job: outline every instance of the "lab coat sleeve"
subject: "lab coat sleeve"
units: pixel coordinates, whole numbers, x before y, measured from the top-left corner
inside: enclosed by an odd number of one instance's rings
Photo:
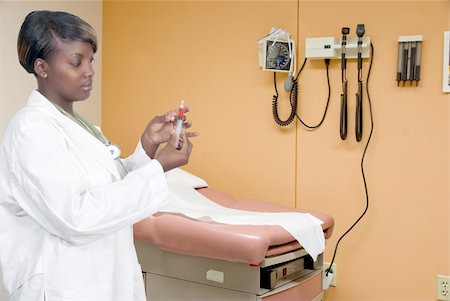
[[[77,154],[67,143],[68,139],[57,126],[37,122],[22,130],[16,137],[12,153],[11,172],[13,177],[11,181],[11,191],[19,206],[39,224],[49,232],[73,244],[82,244],[87,243],[131,225],[149,216],[166,204],[168,196],[168,190],[162,167],[156,160],[149,160],[145,165],[131,172],[122,180],[114,182],[112,177],[108,179],[108,173],[99,167],[100,172],[92,172],[88,167],[84,166]]]
[[[128,157],[124,159],[121,159],[124,165],[128,171],[132,171],[137,169],[148,163],[153,160],[146,154],[146,153],[142,145],[140,139],[137,145],[133,154]]]

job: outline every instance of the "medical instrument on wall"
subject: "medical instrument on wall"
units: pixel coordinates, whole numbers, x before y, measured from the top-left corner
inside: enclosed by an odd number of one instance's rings
[[[274,72],[274,83],[276,95],[273,96],[272,103],[272,111],[275,122],[281,126],[286,126],[292,123],[296,115],[297,105],[297,83],[294,77],[296,72],[295,43],[290,37],[290,33],[280,28],[272,28],[268,35],[258,40],[258,58],[259,66],[262,70]],[[279,95],[276,85],[276,72],[283,72],[288,74],[284,84],[284,89],[288,92],[290,92],[290,99],[291,111],[287,119],[283,120],[279,117],[278,110],[278,99]]]
[[[320,37],[318,38],[307,38],[305,41],[305,55],[307,59],[316,60],[321,59],[325,59],[325,64],[327,69],[328,87],[328,100],[323,117],[320,123],[313,127],[307,125],[299,118],[300,122],[309,129],[313,129],[321,125],[326,115],[328,105],[330,98],[330,87],[328,73],[328,66],[331,59],[342,59],[342,38],[332,37]],[[362,64],[362,59],[370,57],[370,51],[369,47],[371,43],[371,37],[361,36],[357,41],[356,37],[350,37],[346,36],[345,56],[345,60],[358,58],[358,48],[361,50],[359,50]],[[358,40],[361,40],[361,45],[358,47]]]
[[[184,101],[182,98],[180,105],[178,109],[176,127],[176,148],[178,149],[182,148],[180,146],[180,140],[182,129],[183,124],[184,120],[184,110],[185,112],[184,105]]]
[[[272,28],[268,35],[258,40],[258,63],[260,68],[265,71],[280,72],[288,73],[291,77],[296,72],[295,67],[295,53],[296,53],[294,40],[290,39],[290,33],[280,28]]]
[[[347,27],[343,27],[342,30],[341,53],[341,70],[342,92],[341,96],[340,119],[340,136],[342,140],[345,140],[347,135],[347,89],[348,83],[346,75],[346,46],[347,36],[351,30]]]
[[[397,86],[400,86],[401,82],[404,87],[406,82],[409,82],[411,87],[414,81],[417,87],[420,79],[421,58],[423,35],[416,35],[412,36],[400,36],[398,40],[398,46],[397,69],[397,77],[396,75]]]
[[[342,27],[342,38],[334,37],[306,38],[305,46],[305,56],[309,59],[313,60],[322,59],[341,59],[341,67],[342,87],[340,121],[340,133],[341,139],[345,140],[347,135],[347,105],[348,83],[346,75],[347,63],[347,59],[358,59],[359,72],[358,76],[359,80],[358,88],[357,101],[361,105],[357,105],[356,122],[355,128],[357,141],[362,140],[362,105],[363,101],[362,66],[363,59],[370,58],[370,52],[371,38],[364,36],[365,30],[363,23],[357,26],[357,37],[351,37],[347,35],[351,32],[348,27]]]
[[[316,129],[321,126],[325,118],[329,105],[331,92],[329,76],[329,59],[325,59],[328,89],[328,97],[324,113],[319,123],[315,125],[309,125],[305,123],[297,113],[298,101],[298,78],[306,63],[307,59],[306,57],[298,73],[296,75],[296,66],[295,45],[294,41],[290,38],[290,34],[278,28],[272,28],[272,29],[268,36],[258,40],[259,50],[258,48],[259,64],[260,68],[266,71],[274,71],[274,75],[273,75],[275,94],[272,99],[272,114],[276,123],[281,126],[288,126],[297,117],[302,124],[309,129]],[[288,75],[284,83],[284,88],[286,92],[289,92],[289,97],[291,109],[289,116],[286,120],[282,120],[279,116],[278,111],[278,101],[279,95],[277,87],[277,72],[285,72],[285,70],[281,70],[266,68],[272,64],[267,64],[267,61],[271,59],[266,57],[270,51],[267,51],[273,41],[280,42],[280,41],[291,42],[286,45],[291,45],[289,56],[292,58],[290,68],[291,71],[288,71]]]
[[[362,112],[363,98],[363,92],[362,69],[362,38],[365,32],[365,28],[364,24],[358,24],[357,26],[356,33],[358,37],[358,46],[357,50],[358,54],[357,62],[358,76],[358,91],[356,94],[356,102],[355,125],[355,133],[356,139],[359,143],[362,139],[363,123],[362,116],[363,110]]]

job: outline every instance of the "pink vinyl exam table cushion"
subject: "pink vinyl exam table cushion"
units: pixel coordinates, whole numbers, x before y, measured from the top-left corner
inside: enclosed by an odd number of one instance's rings
[[[212,222],[198,221],[181,215],[169,213],[157,213],[134,225],[134,237],[136,241],[150,243],[163,250],[190,255],[258,265],[268,256],[276,255],[301,248],[300,244],[285,230],[281,226],[273,225],[229,225]],[[322,226],[326,240],[331,236],[334,225],[334,219],[328,214],[306,210],[299,210],[285,206],[257,200],[238,201],[227,194],[208,188],[202,188],[197,191],[222,206],[242,210],[268,212],[295,212],[310,213],[324,222]]]

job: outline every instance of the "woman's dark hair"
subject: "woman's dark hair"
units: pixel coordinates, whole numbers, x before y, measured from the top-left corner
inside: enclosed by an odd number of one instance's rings
[[[49,58],[55,49],[56,45],[58,39],[65,42],[76,41],[86,42],[91,44],[95,53],[97,49],[97,39],[96,34],[92,27],[86,22],[80,18],[69,13],[56,11],[33,11],[27,15],[21,27],[18,37],[17,45],[19,61],[28,73],[32,73],[36,75],[34,71],[34,61],[38,58],[45,60]]]

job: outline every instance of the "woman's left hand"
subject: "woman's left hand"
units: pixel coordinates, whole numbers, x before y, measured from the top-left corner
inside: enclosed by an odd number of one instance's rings
[[[150,158],[154,158],[157,149],[160,144],[168,142],[175,131],[175,126],[177,114],[177,110],[172,110],[164,114],[154,117],[147,125],[145,130],[141,137],[141,142],[143,147],[147,154]],[[184,129],[191,127],[192,123],[191,121],[186,121],[182,124]],[[193,137],[199,134],[195,132],[186,132],[186,137]],[[189,112],[189,107],[185,107],[185,113]]]

